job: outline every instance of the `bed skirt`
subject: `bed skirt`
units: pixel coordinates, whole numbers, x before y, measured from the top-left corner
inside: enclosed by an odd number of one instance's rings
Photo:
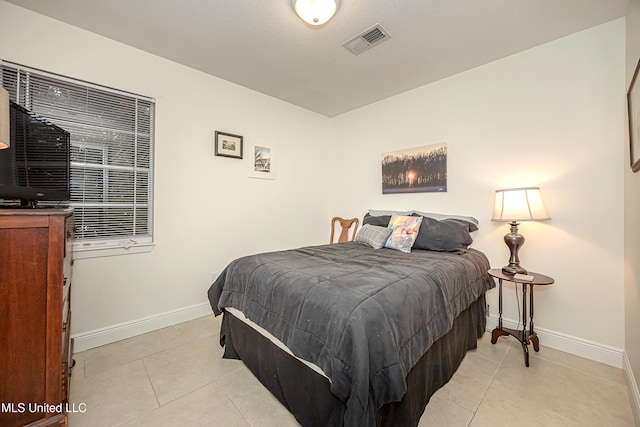
[[[314,371],[275,345],[271,341],[231,314],[225,311],[220,334],[220,343],[225,346],[224,358],[240,359],[259,380],[295,417],[302,426],[343,426],[344,403],[330,392],[330,384],[326,377]],[[451,330],[436,341],[407,374],[407,392],[400,402],[387,403],[377,410],[376,426],[416,427],[432,394],[449,381],[459,366],[468,350],[477,348],[477,342],[486,329],[485,295],[483,295],[455,319]]]

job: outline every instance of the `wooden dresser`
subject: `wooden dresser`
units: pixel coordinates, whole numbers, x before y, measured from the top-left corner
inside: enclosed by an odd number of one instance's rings
[[[0,209],[0,427],[31,425],[35,426],[66,425],[66,407],[72,363],[72,351],[70,339],[70,295],[72,268],[72,247],[74,232],[74,218],[72,209]]]

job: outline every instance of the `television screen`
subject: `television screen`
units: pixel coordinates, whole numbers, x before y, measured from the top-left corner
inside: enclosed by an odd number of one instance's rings
[[[32,206],[39,201],[69,202],[70,198],[69,182],[70,178],[70,133],[10,100],[10,148],[0,150],[0,198],[6,202],[12,200],[20,200],[22,205],[28,205]]]

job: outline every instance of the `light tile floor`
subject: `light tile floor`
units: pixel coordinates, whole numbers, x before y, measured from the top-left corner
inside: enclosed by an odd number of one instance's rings
[[[297,426],[295,419],[252,375],[240,361],[222,359],[222,350],[218,343],[219,318],[208,316],[202,318],[76,354],[76,365],[72,375],[70,400],[79,411],[69,414],[70,427],[131,426],[244,426],[250,427]],[[512,338],[500,338],[496,345],[490,344],[490,334],[486,332],[477,349],[468,353],[452,380],[432,397],[418,426],[474,427],[493,426],[633,426],[634,422],[623,371],[542,346],[539,353],[532,352],[530,367],[525,369],[521,346]]]

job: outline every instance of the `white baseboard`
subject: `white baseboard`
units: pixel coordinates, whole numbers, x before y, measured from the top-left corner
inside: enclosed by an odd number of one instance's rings
[[[540,344],[552,348],[581,357],[602,363],[618,368],[623,368],[623,350],[609,346],[542,328],[535,327],[535,331],[539,338]],[[498,326],[498,317],[493,315],[487,316],[487,330],[491,330]],[[518,328],[517,322],[503,318],[503,327],[514,329]]]
[[[79,352],[111,343],[138,335],[153,331],[212,314],[212,309],[208,302],[203,303],[147,317],[128,322],[73,335],[74,343],[74,351]]]
[[[167,327],[212,314],[209,302],[199,304],[107,327],[73,335],[74,341],[74,350],[78,352]],[[623,364],[624,352],[623,350],[541,328],[535,328],[542,345],[602,363],[618,368],[627,368]],[[487,317],[487,330],[491,330],[498,325],[498,317],[492,315]],[[517,328],[516,322],[503,318],[503,326],[510,328]]]
[[[629,361],[627,355],[626,350],[623,354],[623,363],[624,361],[623,369],[625,373],[628,388],[635,420],[636,426],[640,426],[640,392],[633,372]]]

